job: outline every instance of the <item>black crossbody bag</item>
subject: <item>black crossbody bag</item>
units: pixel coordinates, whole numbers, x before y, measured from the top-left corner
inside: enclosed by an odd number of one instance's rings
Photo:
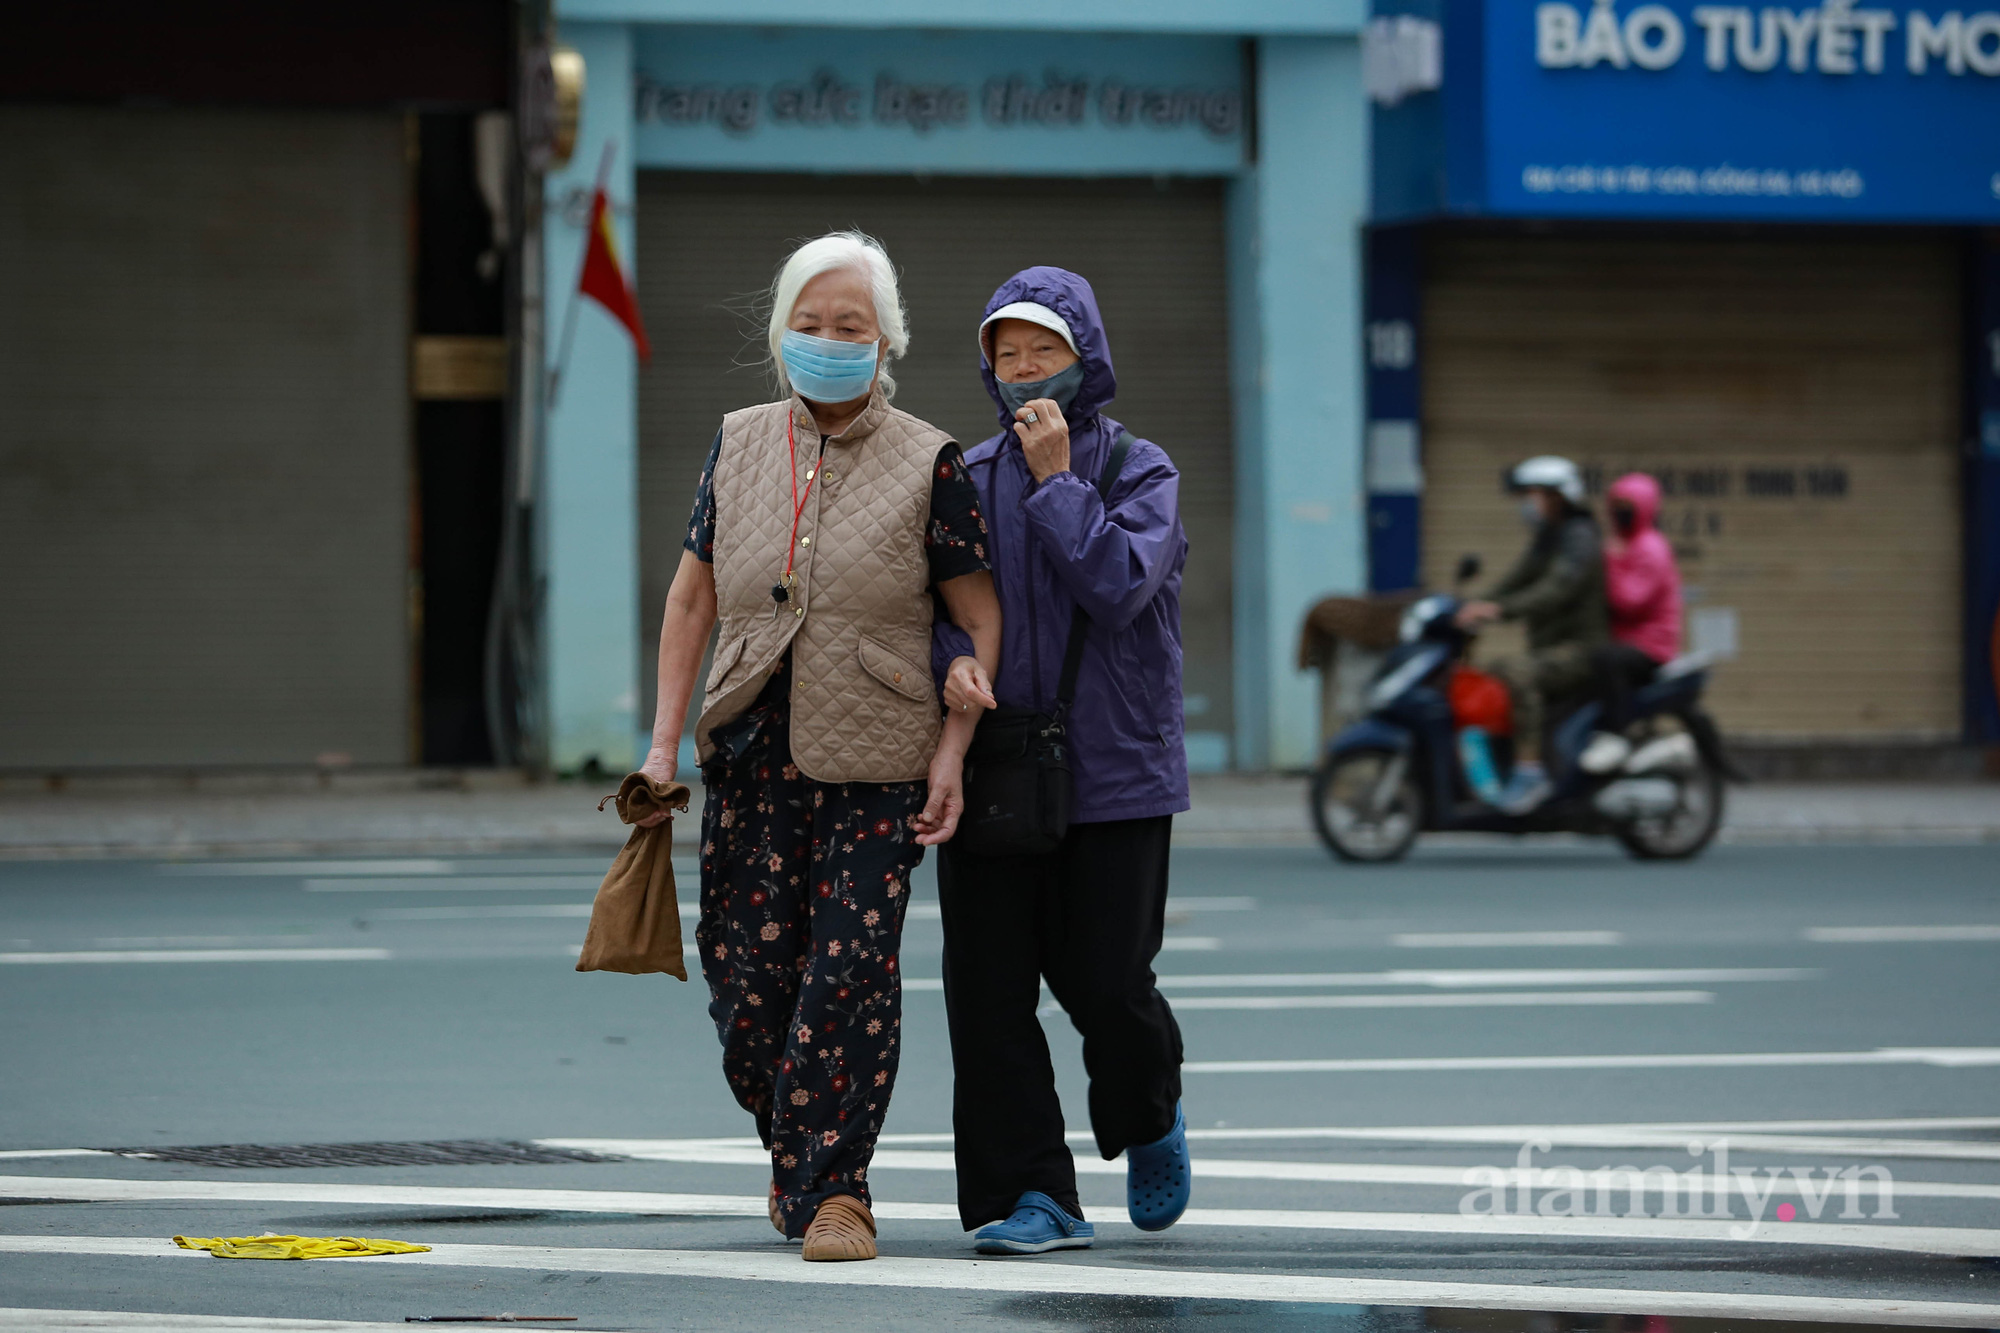
[[[1069,828],[1074,798],[1066,724],[1087,639],[1088,614],[1078,605],[1073,613],[1053,712],[1005,706],[987,711],[980,720],[965,760],[963,778],[966,807],[953,841],[966,852],[982,856],[1028,856],[1055,851]],[[1134,438],[1128,430],[1120,432],[1096,485],[1106,503]]]

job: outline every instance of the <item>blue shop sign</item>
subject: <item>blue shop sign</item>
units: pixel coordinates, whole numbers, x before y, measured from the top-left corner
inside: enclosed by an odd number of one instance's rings
[[[1658,0],[1446,0],[1401,6],[1410,17],[1442,23],[1443,87],[1378,108],[1377,214],[1387,218],[1441,212],[1550,216],[1855,221],[1993,222],[2000,219],[2000,10],[1878,6],[1840,1],[1795,8]]]
[[[1076,174],[1227,174],[1242,167],[1246,140],[1243,47],[1230,39],[1068,34],[641,27],[636,38],[635,149],[640,166],[716,170]]]

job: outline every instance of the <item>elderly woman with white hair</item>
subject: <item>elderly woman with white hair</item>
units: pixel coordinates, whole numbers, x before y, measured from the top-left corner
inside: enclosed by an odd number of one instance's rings
[[[937,602],[970,638],[985,680],[998,666],[1000,618],[977,500],[958,445],[936,428],[892,406],[888,363],[908,346],[895,272],[879,243],[852,231],[814,239],[788,257],[774,284],[769,338],[782,399],[726,414],[711,447],[662,625],[653,747],[641,770],[664,781],[675,778],[682,723],[711,628],[721,628],[695,732],[704,780],[697,941],[731,1092],[752,1115],[773,1162],[770,1220],[813,1260],[871,1259],[877,1254],[866,1173],[892,1092],[901,1045],[899,947],[911,877],[926,849],[951,838],[962,810],[962,760],[980,714],[983,685],[971,659],[955,667],[968,700],[944,718],[928,660]]]

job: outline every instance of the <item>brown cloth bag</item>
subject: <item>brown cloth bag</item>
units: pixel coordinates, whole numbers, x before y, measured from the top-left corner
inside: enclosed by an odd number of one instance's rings
[[[596,895],[576,971],[605,970],[631,974],[668,973],[686,982],[687,978],[672,865],[672,810],[687,811],[691,792],[684,783],[662,783],[636,771],[624,779],[617,794],[601,799],[598,809],[614,799],[620,820],[631,826],[655,812],[668,811],[669,819],[650,827],[636,827],[606,875]]]

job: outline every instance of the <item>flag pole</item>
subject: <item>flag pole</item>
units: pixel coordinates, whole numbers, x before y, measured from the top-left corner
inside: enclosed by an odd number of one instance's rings
[[[589,222],[579,254],[576,279],[572,285],[567,303],[557,358],[550,370],[547,397],[547,407],[553,410],[558,400],[562,378],[573,342],[584,268],[587,263],[593,238],[589,234]],[[594,214],[594,201],[597,195],[606,191],[616,152],[616,139],[606,139],[592,198]]]

